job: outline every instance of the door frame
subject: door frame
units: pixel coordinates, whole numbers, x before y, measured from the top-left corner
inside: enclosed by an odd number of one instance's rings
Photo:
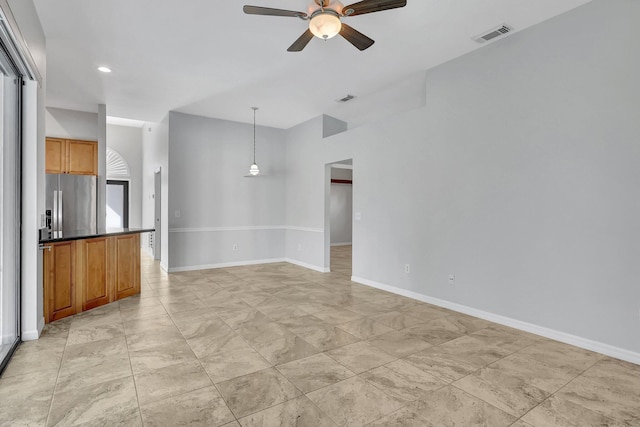
[[[129,228],[129,218],[130,210],[129,212],[130,202],[130,195],[129,191],[130,181],[129,179],[107,179],[106,185],[121,185],[123,188],[123,206],[124,216],[122,224],[124,228]]]

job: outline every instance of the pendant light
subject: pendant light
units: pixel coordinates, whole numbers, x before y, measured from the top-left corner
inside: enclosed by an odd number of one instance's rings
[[[257,164],[256,163],[255,157],[256,147],[256,110],[258,110],[258,107],[252,107],[253,111],[254,118],[253,127],[253,162],[251,166],[250,167],[249,172],[251,176],[257,176],[259,173],[259,168]]]

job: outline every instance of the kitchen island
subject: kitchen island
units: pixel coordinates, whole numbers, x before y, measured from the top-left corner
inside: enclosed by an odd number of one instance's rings
[[[154,232],[154,229],[134,228],[125,229],[79,230],[58,235],[46,235],[41,238],[40,244],[44,251],[44,316],[47,323],[133,295],[140,293],[140,233]]]

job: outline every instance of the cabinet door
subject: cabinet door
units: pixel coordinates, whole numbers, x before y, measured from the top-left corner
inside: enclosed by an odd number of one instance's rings
[[[108,237],[99,238],[80,240],[78,242],[80,254],[79,259],[79,269],[82,297],[82,311],[91,309],[109,303],[108,274],[109,259],[108,242]]]
[[[66,141],[62,139],[52,138],[46,138],[46,154],[45,167],[46,173],[58,174],[65,173],[66,167]]]
[[[140,241],[139,234],[116,236],[112,237],[113,252],[112,257],[115,265],[113,266],[115,295],[116,300],[124,298],[136,294],[140,292]]]
[[[75,262],[76,251],[75,242],[64,242],[62,243],[51,244],[52,248],[44,251],[44,297],[45,321],[48,323],[77,313]]]
[[[97,163],[97,142],[87,141],[67,140],[68,145],[67,150],[68,154],[67,167],[67,172],[71,174],[88,175],[97,175],[97,171],[98,167]]]

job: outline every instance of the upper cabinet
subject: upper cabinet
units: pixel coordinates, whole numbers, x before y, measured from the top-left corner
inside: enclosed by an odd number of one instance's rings
[[[88,141],[53,138],[46,138],[46,173],[57,174],[98,175],[98,144],[94,141]]]

